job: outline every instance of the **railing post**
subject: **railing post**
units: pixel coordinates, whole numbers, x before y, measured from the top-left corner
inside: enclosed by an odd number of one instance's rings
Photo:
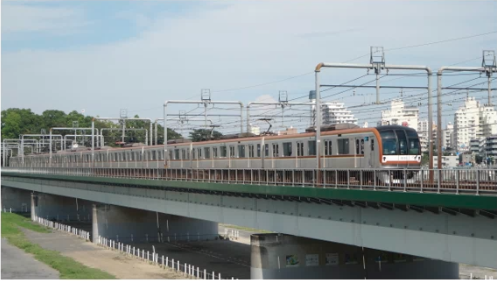
[[[438,168],[437,184],[437,193],[440,194],[441,192],[441,170],[439,169]]]
[[[360,170],[360,175],[359,179],[360,183],[359,181],[360,190],[363,190],[363,169]]]
[[[350,189],[350,170],[347,169],[347,189]]]
[[[377,184],[375,183],[377,183],[376,174],[376,170],[377,169],[373,170],[373,190],[376,191]]]
[[[480,170],[476,170],[476,195],[479,195],[480,183]]]
[[[407,192],[407,175],[406,170],[404,167],[403,174],[404,188],[404,192]]]
[[[421,170],[419,171],[420,175],[420,193],[423,193],[423,180],[424,176],[423,174],[423,170]]]
[[[456,188],[456,193],[458,196],[459,192],[459,170],[455,170],[455,174]]]
[[[393,190],[391,189],[393,182],[393,178],[391,174],[391,170],[389,168],[388,173],[388,180],[389,182],[388,187],[388,191],[389,191]]]

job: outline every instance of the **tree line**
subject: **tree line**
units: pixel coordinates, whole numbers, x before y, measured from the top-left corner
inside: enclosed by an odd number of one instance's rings
[[[27,134],[42,134],[43,131],[48,136],[50,128],[59,127],[75,128],[76,123],[78,128],[91,128],[93,116],[86,116],[74,110],[66,114],[63,110],[46,110],[40,115],[33,112],[29,109],[10,108],[1,111],[1,135],[2,139],[19,139],[20,135]],[[122,125],[111,121],[103,120],[96,120],[94,124],[96,129],[108,128],[113,130],[104,130],[103,133],[106,146],[116,146],[116,142],[121,141],[122,131]],[[201,141],[209,139],[219,139],[222,135],[220,132],[203,129],[197,129],[190,132],[190,139],[193,141]],[[125,143],[145,143],[145,130],[130,130],[126,132]],[[126,128],[141,129],[145,129],[149,130],[149,121],[135,120],[126,120]],[[167,128],[167,140],[179,139],[184,138],[173,129]],[[158,123],[158,144],[164,144],[164,127]],[[60,131],[54,131],[53,134],[70,135],[74,135],[73,131],[62,130]],[[87,137],[84,141],[84,145],[90,145],[91,138]],[[148,132],[149,141],[156,133]],[[91,130],[87,129],[84,134],[91,135]],[[82,135],[82,131],[78,131],[78,135]],[[136,114],[134,118],[140,118]],[[154,131],[156,126],[153,126]]]

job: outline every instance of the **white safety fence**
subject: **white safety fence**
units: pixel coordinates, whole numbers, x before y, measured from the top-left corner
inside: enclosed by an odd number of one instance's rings
[[[34,221],[40,224],[53,229],[73,235],[85,240],[86,241],[90,241],[90,233],[87,231],[82,230],[71,226],[56,222],[51,221],[40,217],[35,216]]]
[[[182,273],[186,278],[206,279],[222,279],[221,273],[209,272],[205,269],[201,270],[199,267],[186,263],[182,263],[178,260],[156,253],[154,245],[152,246],[154,250],[151,252],[148,250],[142,249],[100,236],[97,236],[97,244],[107,249],[120,252],[121,254],[147,262],[165,269],[169,268],[179,273]],[[236,278],[230,278],[234,280]]]
[[[233,240],[238,240],[239,236],[239,230],[237,230],[225,228],[224,238],[226,239]]]
[[[472,273],[468,273],[470,274],[460,274],[460,278],[463,279],[471,280],[476,279],[493,280],[494,280],[494,276],[490,275],[478,276],[477,276]]]

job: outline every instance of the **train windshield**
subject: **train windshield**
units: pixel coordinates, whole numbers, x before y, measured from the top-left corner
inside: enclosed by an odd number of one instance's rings
[[[383,147],[383,155],[397,155],[397,139],[395,134],[393,130],[389,130],[385,131],[381,131],[380,133],[382,141]]]
[[[411,130],[407,130],[406,133],[407,136],[409,140],[409,155],[419,155],[421,154],[419,137],[418,136],[416,132]]]
[[[379,132],[381,137],[383,148],[383,155],[420,155],[420,144],[418,136],[416,132],[412,130],[383,130]]]

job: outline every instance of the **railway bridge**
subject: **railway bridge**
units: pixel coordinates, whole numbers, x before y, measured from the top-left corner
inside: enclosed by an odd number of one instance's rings
[[[217,236],[217,223],[225,223],[272,231],[286,235],[269,234],[252,236],[251,278],[361,278],[366,275],[370,278],[457,278],[458,263],[497,268],[497,180],[495,170],[378,170],[352,169],[347,170],[327,169],[238,169],[234,170],[210,169],[81,168],[2,168],[2,207],[29,208],[34,216],[61,220],[68,216],[91,220],[93,234],[91,238],[119,236],[121,240],[137,238],[143,232],[154,233],[150,238],[165,242],[174,239],[213,239]],[[376,172],[390,175],[396,173],[415,173],[414,180],[382,183],[375,180]]]

